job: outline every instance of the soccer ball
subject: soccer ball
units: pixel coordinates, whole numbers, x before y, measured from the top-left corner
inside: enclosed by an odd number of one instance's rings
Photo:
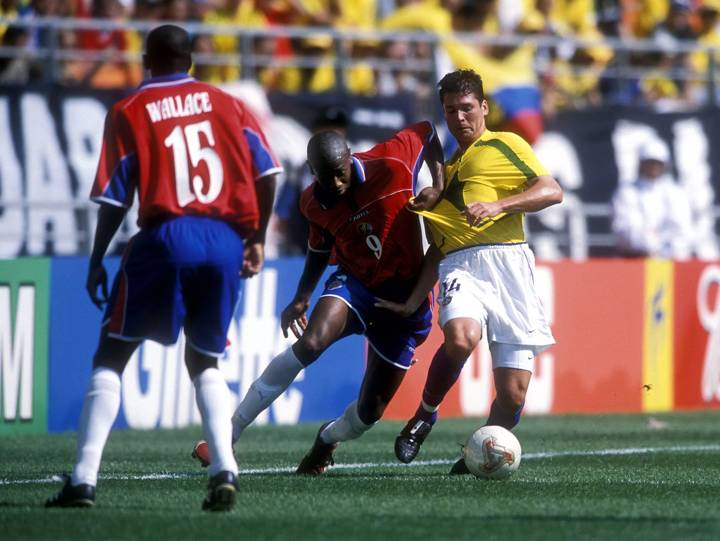
[[[505,479],[518,469],[521,459],[521,445],[517,438],[508,430],[499,426],[483,426],[471,435],[463,448],[462,453],[466,465],[469,471],[477,477],[491,479]]]

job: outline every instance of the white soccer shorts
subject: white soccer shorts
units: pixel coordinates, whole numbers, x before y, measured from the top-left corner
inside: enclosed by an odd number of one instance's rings
[[[532,371],[534,357],[555,342],[543,307],[534,285],[535,260],[532,252],[526,243],[477,246],[450,253],[440,262],[439,273],[441,288],[439,298],[439,322],[442,328],[450,320],[458,318],[472,318],[485,328],[493,360],[493,368],[503,367],[516,368]]]

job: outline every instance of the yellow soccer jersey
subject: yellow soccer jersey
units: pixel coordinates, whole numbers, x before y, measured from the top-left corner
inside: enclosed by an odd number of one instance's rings
[[[523,213],[501,214],[476,226],[469,225],[462,211],[467,204],[476,201],[496,201],[524,191],[529,179],[550,174],[538,160],[529,144],[515,133],[486,131],[461,156],[459,151],[444,165],[447,184],[443,198],[432,211],[419,211],[429,225],[435,243],[444,254],[474,245],[516,243],[524,242]]]

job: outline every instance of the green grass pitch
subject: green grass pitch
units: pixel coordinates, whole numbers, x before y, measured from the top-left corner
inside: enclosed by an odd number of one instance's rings
[[[227,514],[209,514],[199,511],[205,484],[204,473],[188,456],[201,429],[113,432],[105,452],[95,509],[43,509],[43,500],[61,485],[50,476],[70,469],[74,452],[75,434],[0,437],[0,540],[212,539],[239,540],[367,539],[377,541],[408,539],[592,540],[720,539],[720,411],[652,415],[526,417],[515,432],[523,445],[523,461],[517,474],[505,482],[446,476],[450,461],[457,456],[460,442],[479,424],[478,420],[440,420],[414,465],[400,466],[393,457],[393,440],[402,423],[382,422],[360,439],[342,444],[336,455],[337,466],[320,478],[299,477],[289,473],[312,443],[318,424],[289,427],[258,427],[247,430],[236,450],[243,473],[236,510]]]

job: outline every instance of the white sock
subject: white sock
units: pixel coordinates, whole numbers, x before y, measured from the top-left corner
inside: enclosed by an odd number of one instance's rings
[[[252,383],[246,395],[236,409],[232,417],[232,423],[233,429],[232,438],[233,444],[238,440],[243,430],[282,393],[288,388],[298,374],[304,367],[293,352],[291,346],[273,358],[263,373],[256,381]]]
[[[237,474],[238,468],[233,454],[231,440],[232,426],[229,421],[231,406],[229,390],[220,370],[216,368],[208,368],[195,377],[193,383],[195,388],[197,404],[201,415],[204,435],[209,447],[210,457],[209,475],[213,476],[221,471],[230,471]]]
[[[365,424],[360,420],[357,409],[357,401],[353,401],[346,409],[342,415],[330,423],[321,433],[320,438],[326,443],[335,443],[354,439],[359,437],[375,424]]]
[[[78,434],[76,460],[71,479],[72,485],[85,484],[96,485],[98,472],[104,447],[110,431],[118,412],[120,403],[120,378],[116,371],[101,366],[93,371],[82,409]]]

